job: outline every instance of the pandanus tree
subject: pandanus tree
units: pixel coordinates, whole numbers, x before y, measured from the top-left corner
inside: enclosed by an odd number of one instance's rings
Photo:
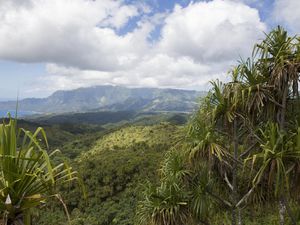
[[[256,159],[264,156],[264,160],[256,160],[261,163],[258,167],[258,171],[254,179],[254,185],[265,181],[262,179],[258,179],[264,170],[270,166],[269,171],[272,175],[273,169],[277,168],[277,180],[276,185],[277,189],[281,187],[286,189],[286,191],[275,191],[279,200],[281,224],[283,224],[283,214],[285,208],[289,209],[284,194],[287,190],[288,185],[285,178],[288,175],[285,170],[286,160],[291,159],[291,154],[289,158],[285,157],[285,153],[291,153],[288,147],[289,142],[284,135],[293,135],[295,129],[295,114],[288,115],[287,111],[288,107],[293,108],[299,108],[299,92],[298,88],[300,63],[299,59],[299,41],[294,37],[289,37],[283,28],[279,27],[267,35],[263,41],[255,47],[254,52],[256,61],[253,67],[249,67],[247,64],[243,64],[243,76],[248,80],[253,77],[260,78],[256,88],[249,87],[248,91],[251,98],[248,99],[248,118],[256,118],[252,122],[252,126],[261,127],[267,130],[269,129],[268,134],[277,135],[276,144],[266,138],[265,133],[260,130],[256,140],[260,143],[260,151],[256,154],[249,156],[249,158]],[[255,104],[254,96],[260,100]],[[299,160],[295,154],[293,160]],[[271,123],[273,126],[264,126]],[[296,167],[292,167],[290,172]],[[262,135],[262,139],[258,136]]]
[[[286,113],[288,105],[288,101],[295,98],[299,98],[299,92],[298,87],[300,67],[299,42],[296,37],[289,37],[286,31],[281,26],[269,33],[260,45],[259,43],[254,50],[258,59],[256,67],[257,66],[263,76],[267,78],[265,84],[270,90],[274,101],[269,101],[268,104],[273,106],[272,117],[271,118],[280,125],[280,129],[285,129],[286,123]]]
[[[1,224],[8,225],[31,225],[31,220],[32,210],[45,204],[49,198],[56,198],[63,203],[62,198],[59,193],[57,187],[62,184],[70,182],[78,179],[77,172],[75,171],[65,163],[53,164],[53,158],[58,151],[49,153],[42,147],[48,145],[45,133],[42,128],[38,128],[34,133],[21,129],[17,132],[17,121],[11,118],[7,124],[4,120],[0,127],[0,214]],[[40,139],[44,140],[43,144]]]
[[[174,221],[178,224],[192,224],[191,220],[204,223],[208,223],[201,211],[192,209],[203,209],[204,199],[209,199],[213,202],[216,202],[226,208],[232,209],[232,223],[237,225],[237,205],[241,200],[237,188],[238,165],[243,164],[239,161],[238,142],[238,118],[242,118],[243,99],[242,98],[243,84],[237,81],[237,68],[233,72],[233,81],[227,84],[222,84],[220,81],[212,82],[213,87],[208,96],[203,102],[202,106],[198,112],[194,117],[189,127],[187,136],[189,161],[189,174],[194,174],[194,176],[187,176],[183,179],[178,180],[178,176],[173,179],[175,173],[164,173],[162,180],[161,186],[157,188],[149,188],[144,200],[142,203],[139,212],[149,217],[140,217],[159,225],[176,224]],[[217,186],[225,180],[230,189],[225,195],[218,190],[215,191],[207,186]],[[179,168],[177,167],[169,167],[174,161],[168,156],[161,171],[166,171],[166,168]],[[189,193],[184,198],[181,193]],[[147,214],[145,209],[153,209]],[[168,216],[166,215],[173,215],[172,220]],[[155,208],[153,204],[158,204]],[[231,177],[231,182],[228,177]]]
[[[231,184],[228,182],[230,189],[231,187],[232,195],[231,199],[232,205],[232,223],[233,225],[237,224],[237,210],[239,211],[237,205],[239,201],[240,195],[238,192],[238,182],[239,152],[239,148],[240,140],[239,142],[241,121],[244,116],[243,108],[244,110],[244,84],[239,81],[239,68],[237,67],[231,71],[231,77],[232,81],[225,84],[212,83],[213,87],[212,102],[215,106],[213,110],[214,118],[215,122],[219,128],[226,136],[230,140],[226,147],[231,157],[227,157],[227,161],[231,163],[231,173],[232,179]],[[215,131],[218,133],[218,130]]]
[[[150,184],[149,183],[144,193],[144,200],[139,203],[137,216],[138,220],[138,224],[145,225],[182,225],[187,224],[192,222],[192,218],[190,212],[188,204],[189,194],[184,184],[187,176],[189,172],[184,166],[184,159],[179,152],[169,152],[164,162],[163,166],[161,170],[161,176],[162,180],[160,185],[156,187]]]
[[[231,72],[232,80],[231,82],[224,84],[219,81],[210,82],[213,87],[208,95],[204,109],[203,108],[199,110],[202,115],[196,115],[197,120],[192,120],[192,127],[196,127],[199,132],[195,132],[192,128],[192,134],[197,133],[200,135],[194,135],[191,137],[198,139],[198,145],[191,150],[192,156],[195,156],[195,151],[202,159],[207,159],[210,165],[212,157],[222,169],[216,174],[221,180],[225,180],[230,189],[231,195],[228,200],[230,207],[232,210],[232,224],[237,224],[237,210],[240,215],[239,205],[237,204],[242,201],[243,203],[243,194],[238,193],[238,168],[242,165],[242,161],[240,161],[240,155],[239,146],[243,137],[241,130],[241,126],[244,118],[244,104],[245,100],[244,93],[244,84],[239,81],[239,68],[234,68]],[[231,177],[231,181],[229,180],[229,176]],[[198,163],[200,162],[198,156]]]
[[[261,43],[255,46],[252,58],[240,62],[238,66],[232,70],[232,79],[229,83],[212,82],[212,88],[196,115],[192,119],[188,131],[188,139],[189,145],[188,154],[191,162],[190,167],[196,168],[203,164],[207,164],[207,183],[212,182],[212,178],[217,177],[227,182],[218,181],[218,185],[226,185],[230,187],[231,198],[228,202],[222,196],[220,202],[232,209],[232,224],[237,224],[237,213],[242,205],[245,206],[257,192],[262,196],[271,194],[277,198],[281,206],[280,217],[283,222],[283,212],[285,207],[292,218],[288,205],[288,198],[290,187],[295,188],[299,179],[300,164],[299,157],[300,138],[298,128],[299,116],[289,112],[289,108],[299,110],[300,104],[298,85],[300,68],[300,49],[299,38],[288,36],[286,31],[279,27],[269,33]],[[239,172],[240,167],[244,167],[243,171],[249,176],[244,180],[250,180],[250,186],[242,190],[238,190],[240,186],[238,180],[243,178]],[[220,197],[210,193],[201,185],[202,189],[213,199]],[[202,174],[197,170],[190,170],[196,174]],[[188,207],[191,202],[185,201]],[[266,191],[261,188],[267,186]],[[249,175],[251,171],[253,176]]]
[[[279,27],[270,33],[262,43],[257,45],[254,50],[254,54],[253,58],[241,62],[233,71],[232,81],[223,85],[217,82],[213,82],[213,89],[211,95],[211,101],[214,107],[211,107],[216,122],[215,123],[223,128],[222,133],[214,128],[215,136],[220,136],[224,134],[232,138],[233,155],[232,159],[232,202],[235,207],[239,206],[242,201],[246,200],[262,180],[255,181],[249,191],[238,201],[237,185],[236,183],[238,163],[244,158],[255,156],[259,156],[264,150],[265,145],[261,144],[266,140],[261,137],[261,132],[257,132],[260,127],[264,127],[266,123],[272,122],[277,124],[281,134],[289,131],[285,128],[288,125],[287,120],[294,121],[294,118],[287,118],[287,112],[288,104],[299,104],[298,84],[299,80],[299,41],[295,38],[289,37],[286,31]],[[239,155],[238,149],[242,141],[246,150]],[[236,217],[234,207],[233,208],[232,222],[235,224]],[[292,173],[296,166],[292,166],[288,171]],[[298,160],[295,153],[294,160]],[[284,207],[289,208],[286,202]],[[257,148],[259,153],[255,154]],[[239,130],[244,127],[244,131]],[[257,171],[261,171],[259,166]],[[286,157],[281,160],[287,160]],[[202,139],[201,143],[206,139]],[[300,164],[297,161],[296,165]],[[265,165],[261,164],[262,168]]]
[[[174,149],[168,153],[161,170],[161,182],[159,186],[148,184],[144,192],[144,199],[139,203],[137,213],[137,223],[143,225],[196,225],[200,224],[209,225],[209,217],[215,213],[213,205],[220,205],[227,206],[231,204],[217,195],[217,184],[213,178],[209,176],[207,163],[204,162],[196,167],[191,168],[187,162],[188,157],[184,156],[185,152]]]
[[[219,173],[222,174],[222,165],[223,159],[227,153],[227,152],[222,143],[222,137],[216,134],[215,129],[216,126],[212,110],[211,97],[209,94],[202,102],[199,110],[194,114],[187,127],[188,128],[186,138],[188,144],[187,148],[190,162],[193,166],[197,166],[199,163],[199,161],[204,161],[208,162],[208,171],[209,175],[212,173],[214,168],[217,168]]]
[[[289,195],[290,187],[293,183],[293,179],[299,179],[299,177],[295,177],[295,171],[298,171],[300,159],[300,136],[299,129],[294,133],[287,133],[281,130],[277,123],[270,122],[262,129],[260,129],[261,143],[261,151],[253,155],[246,160],[251,162],[252,168],[256,168],[256,171],[254,172],[253,185],[256,186],[261,183],[265,183],[267,187],[267,191],[265,193],[267,199],[278,199],[280,202],[280,224],[284,224],[284,208],[287,208],[288,212],[291,216],[292,224],[297,224],[291,213],[290,209],[287,204],[287,198]],[[258,163],[259,167],[255,167]]]

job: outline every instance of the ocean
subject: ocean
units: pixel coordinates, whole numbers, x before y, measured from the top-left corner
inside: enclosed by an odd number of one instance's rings
[[[31,111],[20,111],[22,110],[18,111],[17,116],[18,114],[18,118],[20,118],[31,115],[36,114],[37,114],[37,112]],[[14,117],[15,117],[15,110],[7,110],[9,111],[0,110],[0,118],[6,117],[9,112],[11,116]]]

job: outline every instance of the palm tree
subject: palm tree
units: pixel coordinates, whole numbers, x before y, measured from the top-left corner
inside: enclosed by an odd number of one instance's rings
[[[52,164],[52,159],[58,151],[55,151],[49,154],[42,148],[42,144],[39,138],[43,138],[47,148],[48,145],[45,133],[42,128],[38,128],[34,133],[21,129],[17,133],[17,121],[11,118],[8,123],[3,122],[0,126],[0,216],[3,224],[22,225],[31,225],[31,213],[33,209],[46,203],[47,199],[56,196],[62,203],[62,199],[57,189],[58,185],[67,183],[73,180],[77,180],[77,173],[64,163],[56,165]]]

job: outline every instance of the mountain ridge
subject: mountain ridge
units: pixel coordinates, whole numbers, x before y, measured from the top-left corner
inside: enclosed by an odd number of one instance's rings
[[[90,87],[80,88],[72,90],[60,90],[45,98],[27,98],[19,101],[18,104],[20,110],[27,110],[45,113],[87,112],[92,111],[141,111],[145,112],[156,111],[184,111],[189,112],[193,110],[197,104],[199,97],[205,95],[205,91],[185,90],[179,89],[145,88],[129,88],[120,86],[104,85],[99,85]],[[10,110],[16,107],[16,101],[7,101],[3,102],[0,102],[0,110]]]

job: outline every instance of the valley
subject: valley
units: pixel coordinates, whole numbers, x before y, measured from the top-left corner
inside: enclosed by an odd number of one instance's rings
[[[113,112],[109,122],[106,118],[91,117],[90,113],[84,114],[86,119],[82,121],[75,120],[72,114],[61,115],[60,120],[54,120],[49,117],[26,120],[22,119],[18,121],[18,126],[33,131],[40,126],[44,127],[50,147],[49,152],[59,148],[61,153],[57,160],[63,159],[68,161],[70,166],[79,171],[87,192],[87,199],[83,199],[81,191],[76,185],[62,187],[61,191],[63,195],[71,216],[71,224],[78,225],[84,224],[95,225],[117,224],[121,225],[134,224],[137,203],[142,199],[140,194],[149,181],[156,184],[160,166],[165,154],[176,142],[180,137],[183,126],[189,115],[184,115],[169,113],[160,114],[156,113],[143,115],[138,114],[134,117],[124,113],[118,114],[119,121],[115,121]],[[50,201],[50,205],[37,211],[34,220],[36,224],[43,225],[66,224],[66,217],[59,203]]]

